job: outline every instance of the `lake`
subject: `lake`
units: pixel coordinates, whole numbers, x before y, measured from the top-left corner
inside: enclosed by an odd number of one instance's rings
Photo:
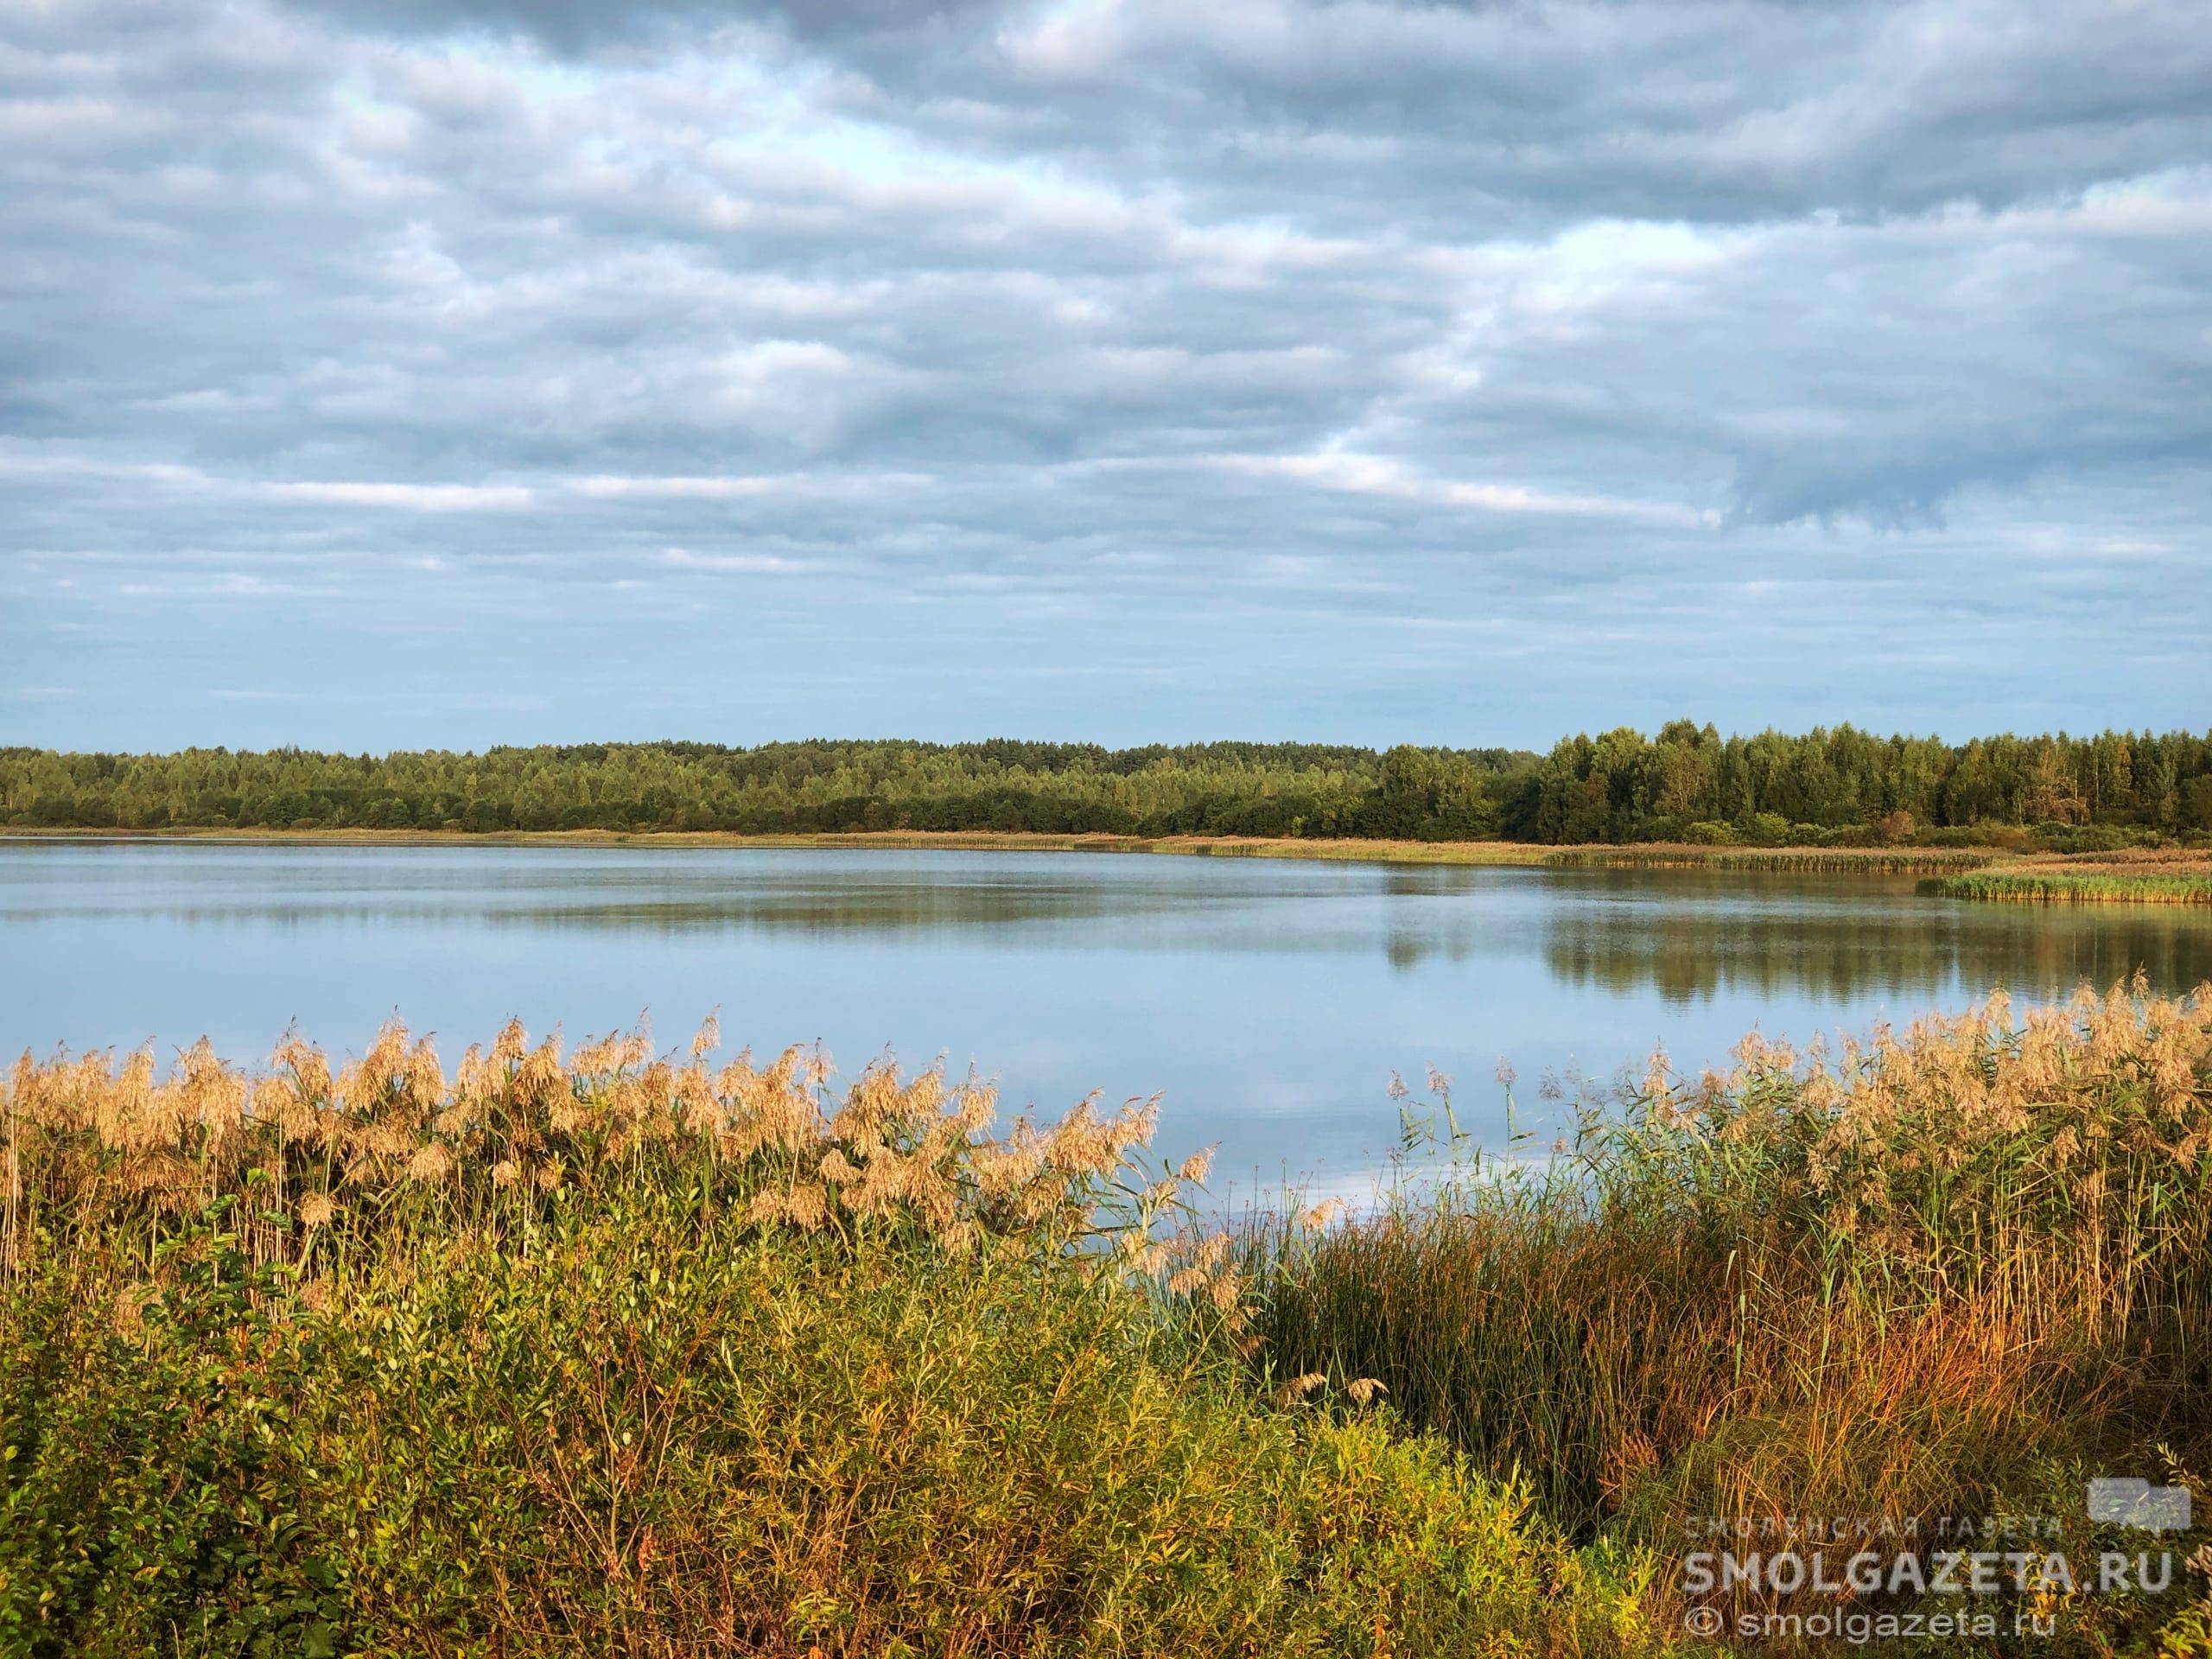
[[[2145,969],[2159,988],[2183,989],[2212,977],[2212,912],[2171,907],[1974,906],[1916,896],[1910,879],[1599,869],[1457,868],[1242,859],[944,850],[319,845],[0,840],[0,1053],[157,1042],[163,1055],[204,1033],[229,1058],[258,1060],[290,1021],[334,1052],[358,1052],[391,1015],[435,1033],[448,1061],[513,1014],[576,1039],[650,1017],[658,1040],[673,1047],[717,1007],[728,1050],[820,1040],[849,1073],[888,1047],[911,1067],[939,1056],[998,1078],[1007,1103],[1054,1115],[1084,1096],[1165,1095],[1159,1150],[1174,1156],[1219,1141],[1217,1192],[1280,1187],[1286,1175],[1357,1196],[1387,1160],[1400,1124],[1388,1083],[1434,1065],[1454,1077],[1463,1121],[1494,1145],[1506,1137],[1498,1062],[1516,1069],[1522,1116],[1544,1128],[1537,1082],[1548,1073],[1608,1081],[1662,1046],[1685,1069],[1719,1060],[1746,1030],[1797,1039],[1964,1005],[1994,985],[2043,995]]]

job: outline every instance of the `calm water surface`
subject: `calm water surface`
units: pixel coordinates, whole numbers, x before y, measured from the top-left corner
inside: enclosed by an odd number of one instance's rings
[[[2144,969],[2164,989],[2212,979],[2212,913],[2180,909],[1974,906],[1915,897],[1910,880],[1666,872],[1443,868],[1133,855],[872,850],[283,846],[0,842],[0,1053],[156,1041],[165,1052],[205,1033],[229,1057],[257,1059],[291,1020],[327,1047],[357,1052],[390,1015],[436,1033],[449,1058],[512,1015],[581,1039],[649,1016],[668,1046],[718,1007],[728,1048],[821,1040],[847,1071],[888,1047],[910,1065],[939,1055],[999,1078],[1006,1102],[1055,1113],[1084,1095],[1166,1095],[1162,1152],[1222,1141],[1220,1170],[1247,1191],[1295,1175],[1356,1194],[1387,1158],[1399,1124],[1388,1080],[1433,1065],[1456,1077],[1463,1118],[1494,1141],[1504,1135],[1497,1063],[1514,1065],[1529,1115],[1546,1072],[1609,1079],[1660,1045],[1683,1067],[1717,1060],[1749,1028],[1796,1039],[1962,1005],[1994,985],[2042,995]]]

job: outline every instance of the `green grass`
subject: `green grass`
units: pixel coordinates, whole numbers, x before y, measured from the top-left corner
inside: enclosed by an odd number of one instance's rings
[[[2163,905],[2212,905],[2212,874],[2052,871],[1970,873],[1921,882],[1918,890],[1924,894],[1980,901],[2044,903],[2120,903]]]

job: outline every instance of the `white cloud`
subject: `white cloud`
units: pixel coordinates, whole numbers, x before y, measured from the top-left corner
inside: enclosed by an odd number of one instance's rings
[[[1216,458],[1217,464],[1230,471],[1308,481],[1329,489],[1463,507],[1494,513],[1554,515],[1628,520],[1690,529],[1718,527],[1720,515],[1675,503],[1557,493],[1522,485],[1464,481],[1428,477],[1390,457],[1334,450],[1309,454],[1281,456],[1230,455]]]
[[[801,568],[796,561],[765,555],[732,554],[700,554],[679,548],[664,549],[662,557],[665,564],[677,569],[729,574],[774,574],[789,572]]]
[[[533,491],[523,486],[346,481],[309,481],[264,484],[257,488],[270,499],[348,506],[399,509],[423,512],[464,512],[515,510],[530,506],[535,499]]]

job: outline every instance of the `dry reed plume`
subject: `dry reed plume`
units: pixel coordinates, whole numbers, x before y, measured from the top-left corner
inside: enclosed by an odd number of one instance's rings
[[[840,1236],[893,1230],[957,1250],[1115,1248],[1095,1255],[1214,1307],[1232,1327],[1244,1319],[1237,1271],[1221,1239],[1207,1241],[1187,1225],[1184,1190],[1205,1179],[1204,1154],[1155,1178],[1141,1162],[1157,1122],[1156,1098],[1103,1113],[1089,1099],[1050,1125],[1023,1116],[995,1133],[996,1095],[988,1084],[931,1068],[903,1078],[887,1059],[871,1064],[840,1090],[820,1050],[793,1046],[763,1065],[746,1052],[715,1068],[712,1020],[679,1057],[658,1055],[643,1031],[591,1040],[564,1057],[557,1035],[534,1042],[512,1020],[488,1047],[472,1044],[449,1077],[429,1039],[389,1023],[361,1057],[334,1067],[324,1051],[290,1033],[257,1074],[229,1065],[201,1039],[161,1074],[150,1049],[20,1060],[0,1087],[0,1266],[21,1269],[33,1253],[143,1226],[156,1237],[226,1198],[252,1200],[235,1218],[248,1259],[314,1275],[336,1249],[396,1231],[504,1233],[530,1224],[564,1188],[590,1196],[639,1182],[690,1193],[708,1217]]]

